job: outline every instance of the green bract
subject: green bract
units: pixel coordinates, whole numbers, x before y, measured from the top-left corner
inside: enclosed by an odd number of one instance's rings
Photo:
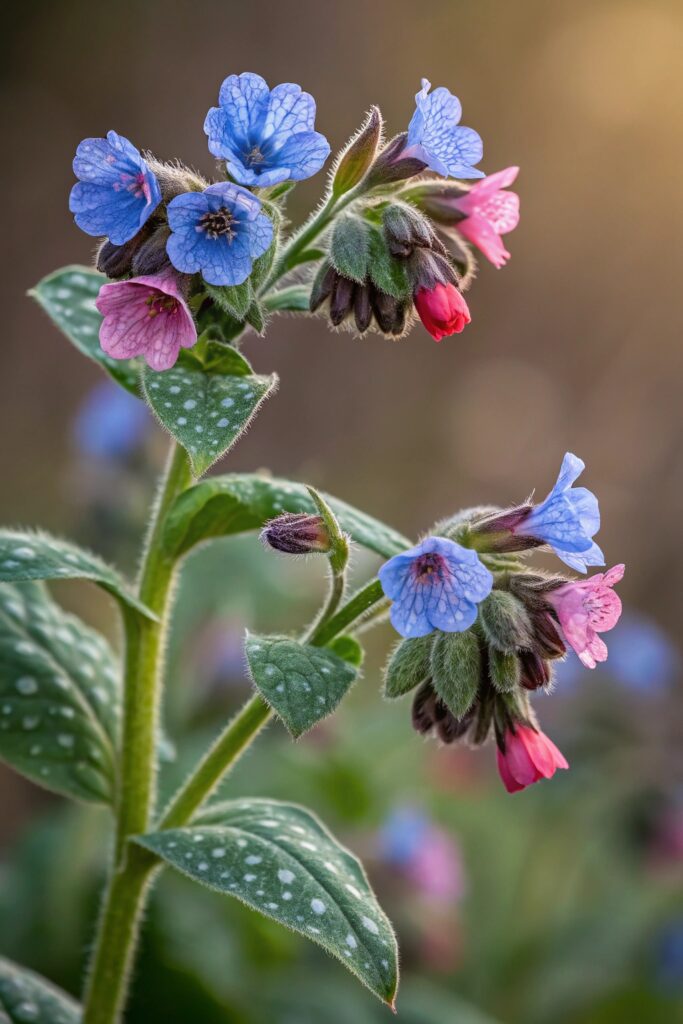
[[[246,652],[250,673],[259,691],[281,719],[294,738],[298,738],[335,709],[356,678],[356,667],[330,650],[298,642],[286,637],[271,637],[252,635],[247,637]]]

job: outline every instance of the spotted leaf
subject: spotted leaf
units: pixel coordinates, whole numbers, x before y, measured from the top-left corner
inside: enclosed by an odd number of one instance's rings
[[[170,552],[180,554],[207,538],[231,535],[259,529],[269,520],[282,512],[302,512],[317,514],[317,508],[306,487],[286,480],[250,474],[232,474],[210,478],[189,489],[177,499],[168,516],[164,540]],[[352,540],[384,557],[388,558],[409,548],[411,542],[391,528],[340,500],[324,493],[323,497],[334,513],[343,531],[349,534]]]
[[[51,579],[86,579],[94,582],[110,593],[123,605],[153,620],[157,617],[132,594],[116,571],[94,555],[68,542],[42,532],[22,532],[10,530],[0,530],[0,582],[15,582]]]
[[[99,333],[102,317],[94,305],[101,286],[109,280],[103,275],[87,267],[75,265],[60,269],[41,280],[29,293],[41,306],[56,325],[82,354],[96,362],[115,380],[127,390],[140,398],[140,376],[141,364],[139,360],[116,360],[106,354],[101,348],[99,342]]]
[[[80,1008],[71,997],[35,973],[0,956],[0,1024],[80,1024],[81,1018]]]
[[[249,635],[246,642],[246,653],[250,672],[257,689],[282,720],[293,737],[298,738],[335,709],[355,680],[357,673],[356,667],[333,652],[324,648],[302,644],[288,637]]]
[[[54,603],[42,583],[19,584],[0,584],[0,757],[35,782],[63,794],[88,801],[111,802],[114,791],[115,744],[119,714],[119,666],[105,639]]]
[[[246,799],[218,804],[205,810],[196,825],[143,836],[138,841],[182,873],[216,891],[235,897],[254,909],[314,941],[343,962],[369,988],[392,1007],[398,983],[397,945],[392,928],[377,902],[360,862],[329,833],[313,814],[300,806],[263,799]]]
[[[277,385],[277,375],[263,376],[252,373],[248,363],[236,351],[223,347],[228,357],[214,360],[211,365],[193,364],[188,360],[169,370],[160,373],[146,369],[142,375],[146,398],[162,424],[188,453],[194,474],[200,476],[232,447],[254,417],[262,403]],[[228,354],[233,352],[238,364]]]

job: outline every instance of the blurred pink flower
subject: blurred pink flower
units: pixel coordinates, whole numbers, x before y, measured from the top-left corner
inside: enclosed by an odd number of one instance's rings
[[[196,328],[189,308],[179,290],[177,276],[171,272],[109,283],[102,286],[95,304],[104,319],[100,328],[100,345],[107,354],[116,359],[128,359],[142,355],[152,369],[159,371],[168,369],[174,365],[181,347],[191,348],[197,340]]]
[[[607,646],[598,634],[612,629],[619,619],[622,609],[621,600],[612,588],[623,578],[625,565],[619,564],[605,573],[597,574],[589,579],[574,581],[558,588],[547,595],[558,616],[565,637],[586,667],[593,669],[597,663],[606,661],[608,653]]]
[[[560,751],[545,734],[528,726],[517,725],[515,732],[508,730],[505,735],[505,751],[497,750],[497,761],[499,773],[507,791],[511,793],[519,791],[540,780],[551,778],[558,768],[566,769],[570,766]]]
[[[516,178],[519,171],[518,167],[512,166],[489,176],[472,186],[465,195],[453,201],[452,205],[466,217],[455,225],[462,236],[477,246],[486,257],[498,268],[503,267],[510,257],[503,244],[500,236],[513,230],[519,222],[519,197],[515,192],[504,191]]]
[[[407,877],[412,880],[422,895],[441,901],[454,902],[462,898],[465,887],[463,866],[458,845],[451,837],[435,827],[430,827],[422,842],[405,868]]]

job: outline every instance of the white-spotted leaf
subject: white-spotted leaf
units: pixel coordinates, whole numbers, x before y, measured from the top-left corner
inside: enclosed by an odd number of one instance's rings
[[[120,707],[119,667],[106,639],[55,604],[42,583],[0,584],[0,758],[41,786],[81,800],[111,803],[115,786],[115,745]]]
[[[306,487],[290,481],[252,474],[232,474],[210,478],[189,489],[177,499],[168,516],[164,540],[169,551],[178,554],[186,552],[196,544],[212,537],[219,537],[260,529],[269,520],[283,512],[302,512],[316,514],[318,510]],[[391,528],[340,500],[322,492],[323,497],[337,518],[342,529],[352,540],[384,557],[388,558],[409,548],[411,542]]]
[[[189,360],[161,373],[146,369],[142,375],[146,398],[162,424],[188,453],[194,474],[200,476],[230,449],[255,416],[261,404],[276,387],[277,379],[276,375],[264,376],[252,373],[248,364],[238,353],[223,346],[226,354],[233,352],[238,363],[234,366],[224,360],[216,360],[213,366],[192,365]]]
[[[41,306],[56,325],[82,354],[96,362],[114,379],[127,390],[140,398],[140,376],[141,364],[139,360],[116,360],[106,354],[101,348],[99,342],[99,333],[102,317],[94,305],[101,286],[109,280],[102,274],[88,267],[75,265],[62,268],[42,279],[29,293]]]
[[[281,719],[293,737],[298,738],[336,708],[355,680],[357,668],[328,649],[302,644],[288,637],[248,635],[246,642],[246,653],[250,672],[257,689]]]
[[[138,841],[180,872],[220,893],[234,896],[252,908],[316,942],[341,961],[381,999],[392,1006],[398,983],[397,947],[392,927],[379,905],[359,861],[335,839],[312,813],[299,806],[266,799],[245,799],[218,804],[205,810],[196,825],[142,836]]]
[[[155,615],[131,593],[117,572],[96,556],[68,542],[42,532],[24,532],[2,529],[0,533],[0,582],[16,582],[51,579],[86,579],[94,582],[110,593],[122,604],[151,619],[156,619]]]
[[[77,1003],[68,995],[37,974],[0,956],[0,1024],[81,1024],[81,1010]]]

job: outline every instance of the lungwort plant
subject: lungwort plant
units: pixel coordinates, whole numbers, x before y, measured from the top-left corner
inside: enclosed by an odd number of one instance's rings
[[[502,781],[513,792],[568,766],[563,756],[539,728],[528,695],[552,681],[552,664],[571,644],[590,668],[607,655],[599,633],[614,626],[621,608],[613,589],[624,567],[578,582],[527,567],[527,553],[545,545],[580,573],[604,560],[593,538],[600,524],[595,495],[572,485],[584,463],[567,454],[557,483],[543,503],[464,511],[431,527],[418,544],[338,499],[302,484],[257,474],[202,475],[229,451],[276,388],[277,377],[255,373],[240,347],[250,331],[261,335],[277,315],[324,313],[332,325],[362,336],[402,337],[418,317],[436,340],[460,332],[472,319],[464,294],[474,278],[473,244],[497,267],[509,258],[501,237],[518,223],[515,167],[484,177],[481,138],[460,123],[460,102],[446,89],[422,83],[408,130],[388,139],[377,107],[334,161],[323,201],[301,228],[288,233],[284,203],[297,182],[320,172],[329,156],[328,142],[315,128],[315,101],[295,84],[270,87],[255,73],[227,77],[205,122],[209,148],[218,161],[218,180],[209,182],[177,162],[163,163],[113,131],[78,145],[70,207],[79,228],[99,240],[95,267],[67,267],[39,282],[32,295],[74,346],[153,412],[172,439],[134,587],[95,555],[40,531],[0,531],[0,757],[35,782],[69,798],[108,805],[112,818],[111,862],[80,1006],[26,969],[0,961],[0,1018],[14,1022],[109,1024],[122,1018],[146,900],[161,870],[176,871],[292,929],[330,952],[376,995],[393,1008],[399,983],[396,938],[359,861],[306,808],[269,799],[214,800],[215,789],[273,715],[297,738],[335,710],[359,675],[363,652],[356,633],[388,615],[401,638],[386,667],[385,695],[392,700],[413,692],[413,726],[448,743],[466,737],[477,746],[494,736]],[[160,712],[164,685],[163,656],[175,579],[194,546],[246,531],[260,531],[270,547],[294,555],[316,553],[328,566],[329,596],[314,621],[295,636],[248,634],[244,641],[254,695],[218,735],[167,807],[157,805]],[[46,582],[81,578],[105,589],[118,605],[125,641],[121,661],[106,640],[57,604]],[[379,555],[386,564],[358,592],[347,595],[347,562],[354,543]]]

